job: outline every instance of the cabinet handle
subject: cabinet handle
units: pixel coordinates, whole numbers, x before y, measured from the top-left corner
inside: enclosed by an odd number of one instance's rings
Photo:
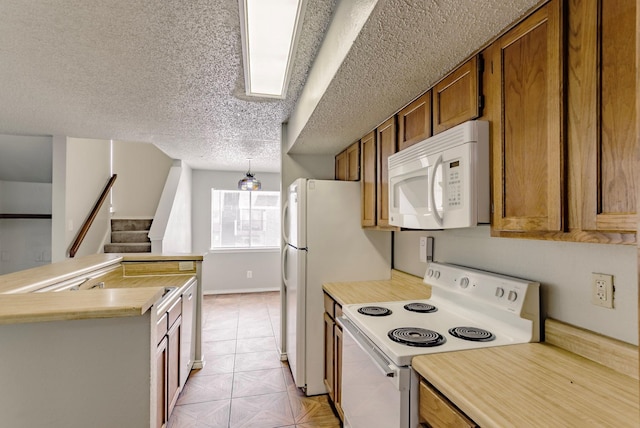
[[[188,297],[188,300],[191,300],[193,296],[193,293],[190,293]]]

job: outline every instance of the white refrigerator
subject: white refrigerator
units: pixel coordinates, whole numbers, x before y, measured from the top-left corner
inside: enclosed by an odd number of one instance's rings
[[[302,388],[308,396],[327,393],[324,383],[324,304],[322,284],[328,282],[389,279],[391,268],[391,232],[363,230],[360,222],[361,214],[360,182],[305,179],[298,179],[288,188],[288,199],[284,208],[283,231],[285,243],[282,257],[284,305],[283,316],[284,345],[288,362],[297,387]]]

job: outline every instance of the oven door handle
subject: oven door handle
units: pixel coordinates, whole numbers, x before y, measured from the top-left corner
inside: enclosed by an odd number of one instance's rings
[[[358,345],[379,367],[385,376],[390,377],[396,377],[396,371],[391,368],[391,363],[386,359],[369,339],[362,334],[352,322],[343,316],[337,319],[339,323],[353,338]]]

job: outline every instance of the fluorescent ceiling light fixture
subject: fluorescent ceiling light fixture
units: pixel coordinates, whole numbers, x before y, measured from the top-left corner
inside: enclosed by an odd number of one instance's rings
[[[285,97],[298,35],[306,0],[239,0],[242,44],[243,53],[246,91],[247,95],[280,98]]]

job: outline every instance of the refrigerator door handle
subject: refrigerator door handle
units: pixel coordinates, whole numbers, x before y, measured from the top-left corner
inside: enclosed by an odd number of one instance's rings
[[[290,243],[289,242],[289,233],[288,229],[289,221],[289,202],[290,201],[286,200],[283,206],[282,217],[282,224],[283,238],[286,244]]]
[[[286,289],[287,284],[286,269],[288,257],[288,248],[289,246],[285,244],[283,247],[282,252],[281,263],[282,279]]]

